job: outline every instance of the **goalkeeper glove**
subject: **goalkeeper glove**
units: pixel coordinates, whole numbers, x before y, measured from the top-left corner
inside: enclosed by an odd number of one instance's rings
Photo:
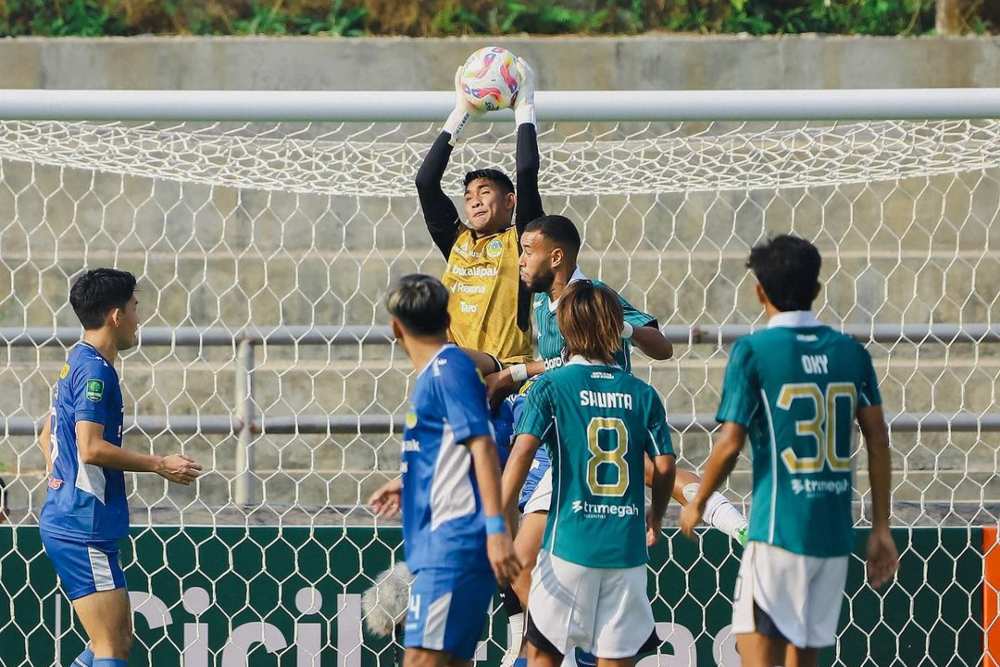
[[[529,64],[523,58],[517,57],[517,66],[520,76],[520,87],[514,102],[515,119],[518,126],[525,123],[535,124],[534,94],[535,90],[535,75]]]
[[[454,145],[457,137],[471,118],[482,113],[475,110],[465,97],[462,87],[461,79],[463,67],[460,65],[456,71],[454,81],[456,97],[455,107],[448,117],[444,125],[443,129],[451,135],[451,144]]]

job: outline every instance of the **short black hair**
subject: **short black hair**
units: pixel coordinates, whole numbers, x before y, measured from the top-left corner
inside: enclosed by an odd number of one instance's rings
[[[386,301],[387,310],[404,325],[406,329],[417,335],[436,335],[445,333],[450,323],[448,309],[449,293],[440,280],[425,274],[409,274],[402,277],[390,292]]]
[[[86,271],[75,280],[70,291],[70,304],[85,330],[100,329],[104,324],[108,313],[115,308],[125,308],[136,290],[136,277],[130,272],[107,268],[100,268]]]
[[[574,260],[577,256],[582,243],[580,235],[574,223],[566,217],[561,215],[544,215],[532,221],[525,227],[524,232],[535,232],[540,233],[568,253]]]
[[[755,275],[771,303],[780,311],[809,310],[817,294],[817,288],[822,259],[818,250],[810,241],[788,234],[782,234],[769,239],[753,247],[746,265]]]
[[[504,194],[516,192],[514,186],[510,178],[500,170],[491,168],[474,170],[466,173],[463,184],[463,188],[467,189],[470,183],[477,179],[483,178],[492,181]]]

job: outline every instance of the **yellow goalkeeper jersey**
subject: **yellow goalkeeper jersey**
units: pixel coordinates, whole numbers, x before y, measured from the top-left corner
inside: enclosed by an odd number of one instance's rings
[[[475,238],[471,230],[465,229],[460,232],[449,254],[447,269],[442,281],[452,295],[448,308],[451,320],[449,338],[458,345],[492,354],[505,364],[522,363],[532,359],[531,332],[521,330],[517,324],[519,281],[519,253],[517,228],[513,225],[507,229],[492,235]]]

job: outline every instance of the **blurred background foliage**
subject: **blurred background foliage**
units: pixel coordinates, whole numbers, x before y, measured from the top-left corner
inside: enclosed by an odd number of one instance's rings
[[[351,0],[0,0],[0,32],[5,36],[103,36],[153,34],[208,35],[321,35],[344,36],[381,35],[430,36],[532,34],[634,34],[659,31],[711,34],[717,33],[782,34],[816,33],[874,35],[918,35],[935,33],[935,2],[956,4],[962,33],[1000,33],[1000,0],[608,0]]]

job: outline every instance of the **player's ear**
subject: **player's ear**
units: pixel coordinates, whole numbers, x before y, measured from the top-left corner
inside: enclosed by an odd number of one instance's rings
[[[106,321],[108,323],[115,328],[119,327],[123,318],[124,314],[123,309],[115,307],[117,308],[112,308]]]
[[[393,317],[390,321],[390,326],[392,331],[393,337],[401,341],[404,336],[404,332],[402,327],[397,319]]]
[[[760,303],[765,306],[770,302],[761,284],[759,282],[755,284],[755,289],[757,297]]]
[[[563,248],[556,246],[551,252],[550,257],[550,261],[552,269],[558,268],[565,260],[565,252]]]
[[[516,195],[514,192],[510,192],[505,195],[505,203],[508,210],[513,210],[516,205]]]

